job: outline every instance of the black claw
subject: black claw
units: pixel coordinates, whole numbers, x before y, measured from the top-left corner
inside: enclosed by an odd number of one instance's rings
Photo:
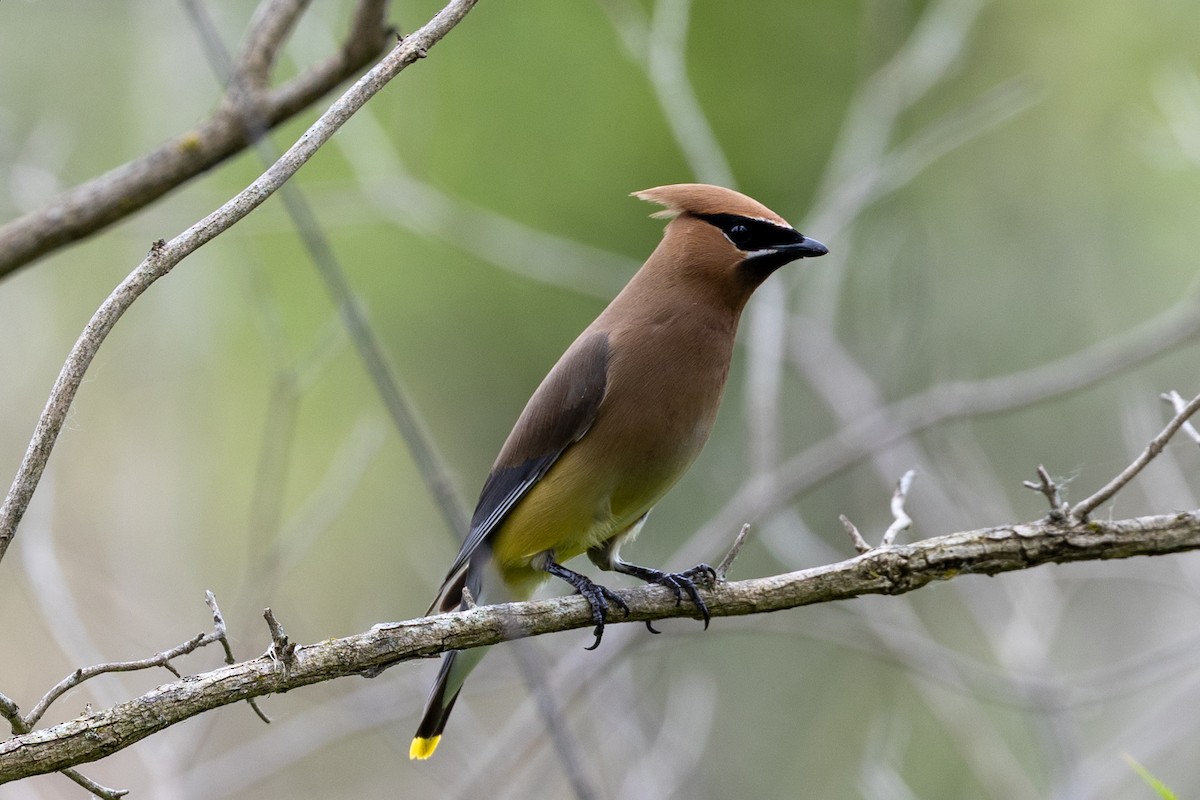
[[[587,600],[590,606],[592,618],[596,626],[593,631],[595,639],[592,645],[584,650],[595,650],[600,644],[604,633],[610,602],[621,609],[624,615],[628,616],[630,612],[628,604],[617,594],[605,587],[595,583],[585,576],[568,569],[552,561],[545,570],[549,573],[566,581],[576,588],[577,592]]]
[[[613,603],[621,609],[624,616],[628,616],[630,612],[628,604],[616,593],[601,585],[593,584],[599,589],[605,599]]]
[[[704,623],[705,631],[709,626],[711,616],[706,604],[700,594],[695,581],[700,580],[711,586],[716,580],[716,571],[708,564],[700,564],[688,570],[678,573],[668,573],[655,569],[622,563],[620,570],[650,583],[654,583],[667,587],[674,593],[677,607],[682,601],[682,596],[685,592],[700,613]],[[647,622],[647,626],[651,633],[660,633]]]
[[[680,606],[682,602],[682,596],[680,576],[673,574],[665,573],[655,580],[655,583],[665,586],[672,590],[675,597],[675,606]]]
[[[662,632],[654,628],[651,620],[646,620],[645,624],[649,632],[656,635]]]
[[[710,619],[710,614],[704,601],[698,592],[694,583],[690,579],[683,582],[683,587],[696,607],[701,613],[704,623],[705,630],[707,629]]]
[[[683,579],[683,585],[693,602],[701,613],[704,623],[704,629],[707,630],[711,617],[706,604],[698,593],[694,579],[699,578],[711,586],[716,580],[716,572],[711,566],[702,563],[677,576]]]

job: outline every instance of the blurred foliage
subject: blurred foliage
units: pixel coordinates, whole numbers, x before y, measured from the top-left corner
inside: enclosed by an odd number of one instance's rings
[[[690,6],[687,75],[740,188],[799,224],[810,214],[857,93],[938,6],[976,15],[948,72],[882,135],[902,146],[1008,84],[1030,101],[1006,121],[971,135],[835,232],[804,228],[834,253],[777,279],[793,310],[821,313],[888,401],[946,380],[988,377],[1035,366],[1117,335],[1173,305],[1195,280],[1200,19],[1191,0],[1142,4],[763,0]],[[421,613],[457,546],[381,406],[285,213],[274,200],[189,259],[133,306],[92,366],[32,508],[0,572],[0,689],[27,708],[57,679],[87,662],[148,656],[207,625],[203,589],[217,592],[242,659],[266,648],[260,608],[271,604],[294,639],[310,642]],[[604,648],[627,648],[602,682],[558,699],[601,796],[900,798],[1129,797],[1138,784],[1119,754],[1138,751],[1182,797],[1200,792],[1196,720],[1165,724],[1197,701],[1194,628],[1200,564],[1193,555],[958,580],[913,594],[714,625],[706,635],[681,622],[656,639],[634,626],[611,631]],[[514,418],[545,371],[657,242],[661,226],[629,191],[697,178],[637,60],[631,59],[607,12],[655,13],[651,2],[482,2],[458,29],[368,105],[297,177],[464,500],[469,504]],[[529,695],[508,654],[495,651],[468,687],[436,760],[413,766],[403,756],[434,665],[401,665],[365,687],[346,681],[266,700],[271,729],[240,706],[205,715],[84,770],[139,797],[383,797],[406,796],[570,796],[542,726],[503,727]],[[220,96],[195,32],[176,3],[60,3],[7,0],[0,8],[0,220],[137,155],[205,115]],[[1158,391],[1197,392],[1194,343],[1084,391],[1021,411],[947,424],[916,437],[928,455],[910,501],[917,537],[1042,515],[1041,498],[1019,486],[1043,462],[1077,500],[1118,471],[1165,420]],[[33,265],[0,283],[0,475],[12,476],[66,351],[96,306],[159,237],[171,237],[254,179],[262,165],[247,153],[103,234]],[[835,516],[846,512],[865,533],[886,527],[890,481],[864,462],[803,492],[787,510],[765,518],[735,570],[742,576],[796,569],[852,554]],[[627,554],[644,564],[667,564],[685,538],[721,508],[754,467],[747,436],[752,375],[739,351],[714,441]],[[421,201],[437,224],[415,226],[386,193],[411,181],[469,206],[613,255],[561,266],[589,281],[538,281],[504,267],[511,240],[480,241],[480,228]],[[1119,517],[1196,506],[1196,448],[1182,441],[1103,513]],[[836,430],[837,420],[803,377],[784,371],[779,450],[786,456]],[[313,4],[287,47],[283,75],[322,56],[345,26],[346,2]],[[149,674],[90,684],[66,696],[47,723],[127,697],[167,678]],[[288,420],[283,484],[258,481],[264,430]],[[0,790],[0,798],[80,796],[74,784],[52,775]],[[227,43],[236,47],[254,4],[212,4]],[[582,634],[538,641],[548,663],[581,664]],[[390,16],[403,31],[424,23],[439,2],[396,2]],[[277,496],[282,533],[253,529],[250,509]],[[301,378],[293,405],[273,403],[272,387],[292,368]],[[283,148],[320,112],[315,108],[271,136]],[[198,672],[218,663],[209,652],[179,665]],[[929,499],[934,485],[954,502],[946,509]]]

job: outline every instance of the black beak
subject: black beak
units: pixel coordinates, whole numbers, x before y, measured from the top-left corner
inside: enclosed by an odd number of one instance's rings
[[[828,248],[822,243],[814,239],[806,237],[794,231],[788,231],[788,240],[773,242],[749,254],[744,263],[761,273],[760,280],[775,270],[798,259],[818,257],[828,254]]]
[[[825,255],[829,252],[828,248],[818,240],[802,236],[799,242],[777,245],[772,248],[780,255],[788,255],[791,259],[817,257]]]

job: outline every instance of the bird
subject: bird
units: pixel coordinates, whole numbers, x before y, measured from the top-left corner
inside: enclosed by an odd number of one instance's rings
[[[624,561],[619,549],[637,536],[654,504],[678,481],[699,454],[712,429],[728,375],[740,315],[754,290],[777,269],[795,260],[826,255],[826,245],[805,236],[763,204],[734,190],[706,184],[673,184],[632,193],[634,197],[664,207],[651,216],[668,220],[660,244],[601,314],[575,339],[535,390],[502,447],[484,483],[466,538],[427,614],[468,608],[464,587],[475,601],[484,602],[484,578],[501,581],[511,599],[525,599],[550,576],[562,579],[588,600],[595,626],[592,650],[600,644],[611,604],[628,613],[628,605],[615,593],[563,564],[583,553],[599,568],[670,587],[679,603],[685,592],[708,626],[709,613],[695,582],[715,579],[713,568],[702,564],[684,572],[670,573]],[[428,759],[437,747],[464,680],[482,658],[485,648],[446,652],[410,748],[410,759]]]

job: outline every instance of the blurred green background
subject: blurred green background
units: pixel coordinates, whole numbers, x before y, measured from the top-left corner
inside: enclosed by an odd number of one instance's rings
[[[1003,376],[1092,348],[1116,347],[1146,321],[1200,314],[1194,292],[1200,187],[1200,15],[1191,0],[1121,3],[1000,1],[494,2],[484,0],[450,36],[367,105],[296,177],[460,495],[470,503],[511,424],[541,376],[657,243],[662,226],[629,191],[693,179],[737,185],[830,246],[832,255],[777,275],[751,304],[716,433],[698,464],[661,504],[627,558],[678,569],[719,558],[742,520],[758,524],[733,578],[818,566],[854,553],[836,517],[844,512],[873,540],[888,525],[891,482],[915,466],[912,538],[1038,518],[1045,501],[1020,486],[1041,462],[1080,500],[1121,469],[1170,416],[1158,393],[1200,391],[1195,339],[1071,393],[1013,411],[950,420],[819,479],[799,481],[780,508],[726,508],[739,489],[872,408],[951,381]],[[639,626],[614,626],[596,654],[583,631],[542,638],[527,649],[560,708],[567,735],[554,748],[511,652],[496,649],[466,689],[435,760],[412,765],[406,748],[436,665],[402,664],[373,681],[343,680],[263,700],[270,727],[241,705],[204,714],[82,771],[141,797],[574,797],[561,749],[581,763],[578,781],[596,797],[1151,798],[1122,755],[1128,752],[1184,797],[1200,794],[1198,591],[1200,560],[1186,555],[963,578],[911,594],[697,626],[681,620],[653,639]],[[0,690],[28,709],[59,678],[88,663],[145,657],[206,629],[205,589],[216,591],[241,660],[267,648],[260,610],[270,604],[294,640],[310,643],[421,613],[458,547],[371,384],[282,205],[274,198],[156,284],[116,327],[89,372],[34,502],[0,570]],[[190,19],[177,3],[4,1],[0,12],[0,219],[9,220],[187,128],[215,107],[221,92]],[[160,237],[170,238],[243,188],[262,168],[245,153],[108,231],[0,280],[0,476],[10,481],[65,354],[98,304]],[[1117,518],[1197,507],[1199,452],[1183,438],[1100,514]],[[348,3],[317,3],[305,15],[276,74],[285,77],[330,52],[347,25]],[[170,676],[145,672],[87,683],[56,704],[47,724],[142,693]],[[83,796],[67,779],[53,774],[0,788],[2,800]],[[227,46],[237,47],[254,4],[209,4]],[[389,17],[405,32],[425,23],[439,2],[394,2]],[[684,564],[684,543],[724,508],[728,524]],[[324,101],[270,136],[286,148],[326,106]],[[217,667],[220,654],[203,651],[178,663],[188,673]]]

